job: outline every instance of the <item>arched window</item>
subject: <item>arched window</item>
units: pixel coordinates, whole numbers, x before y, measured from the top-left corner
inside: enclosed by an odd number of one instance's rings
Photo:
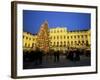
[[[81,42],[84,44],[84,41]]]
[[[62,41],[60,43],[62,46]]]
[[[28,47],[30,47],[30,44],[28,44]]]
[[[71,45],[73,45],[73,41],[71,41]]]
[[[78,41],[78,44],[80,44],[80,41]]]
[[[87,38],[87,35],[84,36]]]
[[[55,40],[55,35],[54,38]]]
[[[78,37],[79,38],[80,38],[79,34]]]
[[[81,38],[83,38],[83,35],[81,35]]]
[[[66,46],[66,41],[64,41],[64,46]]]
[[[28,39],[31,40],[31,38]]]
[[[57,42],[57,45],[59,45],[59,42]]]
[[[25,47],[27,47],[27,43],[25,43]]]
[[[60,39],[62,39],[62,36],[60,36]]]
[[[28,39],[28,37],[25,38]]]
[[[57,36],[57,39],[59,39],[59,36]]]
[[[67,36],[67,39],[69,39],[69,36]]]
[[[76,36],[73,37],[76,38]]]
[[[71,40],[73,37],[74,36],[71,36]]]
[[[75,41],[75,46],[77,43],[77,41]]]
[[[64,39],[66,39],[66,36],[64,36]]]

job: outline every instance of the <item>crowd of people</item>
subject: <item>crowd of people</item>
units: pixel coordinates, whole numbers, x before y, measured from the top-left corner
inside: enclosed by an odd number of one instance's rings
[[[54,57],[52,58],[54,62],[59,62],[60,60],[60,56],[63,56],[61,55],[65,56],[66,60],[75,61],[73,62],[80,61],[80,57],[81,55],[85,55],[86,53],[86,56],[88,56],[90,55],[90,51],[85,52],[85,54],[83,52],[85,51],[80,51],[79,49],[73,50],[68,50],[64,52],[62,51],[54,51],[52,50],[47,53],[44,52],[38,49],[39,50],[31,51],[33,50],[29,51],[24,51],[23,54],[23,61],[26,62],[34,62],[35,65],[39,65],[43,63],[43,57],[46,56],[50,56]],[[89,55],[87,55],[87,54],[88,54]]]

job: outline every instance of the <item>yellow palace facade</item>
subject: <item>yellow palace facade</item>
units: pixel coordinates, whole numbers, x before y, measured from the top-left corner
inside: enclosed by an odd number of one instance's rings
[[[57,50],[66,50],[70,48],[90,48],[91,41],[89,40],[91,40],[90,37],[90,30],[86,30],[76,31],[69,31],[65,28],[61,28],[57,27],[59,28],[50,29],[50,42],[51,40],[50,44],[52,49]]]
[[[23,46],[24,50],[28,50],[28,51],[32,49],[33,50],[35,50],[37,41],[37,35],[34,35],[28,32],[24,32],[23,35]]]
[[[86,49],[86,48],[90,49],[91,43],[91,31],[89,30],[84,30],[70,31],[66,29],[68,28],[64,27],[57,27],[55,28],[48,28],[49,38],[49,49],[56,50],[60,50],[64,51],[69,49],[72,48],[79,48]],[[27,32],[23,32],[23,46],[24,50],[31,50],[29,49],[35,50],[37,46],[37,39],[38,35],[36,34],[33,35],[33,34]]]

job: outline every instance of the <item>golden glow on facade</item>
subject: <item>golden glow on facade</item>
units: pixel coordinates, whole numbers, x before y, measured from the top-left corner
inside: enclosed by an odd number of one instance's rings
[[[33,34],[27,32],[23,32],[23,46],[24,50],[26,50],[35,49],[36,47],[37,39],[37,35],[33,35]]]
[[[71,48],[81,48],[85,49],[83,48],[87,49],[86,48],[90,49],[91,42],[90,39],[91,41],[91,36],[90,32],[92,31],[88,30],[82,30],[78,31],[80,30],[74,31],[68,31],[66,27],[58,27],[54,28],[48,28],[49,36],[49,49],[56,50],[64,50],[62,51],[67,50]],[[38,39],[37,35],[34,35],[27,32],[24,32],[23,35],[23,44],[24,50],[28,50],[32,49],[35,50],[37,46],[37,37]]]
[[[50,29],[50,34],[49,32],[50,36],[50,42],[51,40],[50,45],[50,46],[52,49],[59,50],[66,50],[70,48],[90,48],[90,42],[91,44],[90,39],[90,30],[86,30],[76,31],[69,31],[65,28],[61,28],[57,27],[57,28]]]

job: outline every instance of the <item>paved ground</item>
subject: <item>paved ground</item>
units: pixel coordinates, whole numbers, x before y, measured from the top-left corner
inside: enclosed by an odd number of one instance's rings
[[[62,56],[60,56],[60,60],[57,62],[54,61],[54,56],[44,56],[43,59],[42,64],[40,64],[36,65],[35,62],[24,62],[23,64],[23,68],[26,69],[30,69],[43,68],[50,68],[63,67],[70,67],[83,66],[90,66],[91,64],[90,65],[91,62],[90,57],[83,56],[85,55],[80,56],[80,61],[71,61],[68,59],[66,59],[64,55]]]

